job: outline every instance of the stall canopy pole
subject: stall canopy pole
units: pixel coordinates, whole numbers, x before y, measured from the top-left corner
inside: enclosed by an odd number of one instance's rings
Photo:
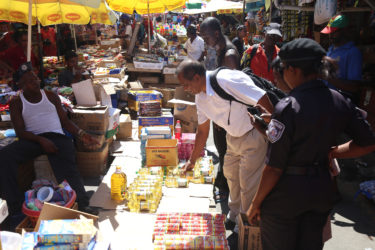
[[[95,36],[95,42],[97,46],[98,42],[97,29],[96,24],[93,24],[94,28]]]
[[[32,0],[29,0],[29,4],[28,23],[28,38],[27,55],[27,62],[30,62],[31,60],[31,46],[32,28],[32,24],[31,26],[32,20]]]
[[[151,27],[150,22],[150,17],[149,4],[149,0],[147,0],[148,17],[148,26],[147,24],[148,28],[148,53],[151,53],[150,48],[150,39],[151,41],[150,32],[150,27],[151,29],[150,25]]]
[[[245,19],[246,15],[245,9],[246,7],[246,0],[243,0],[243,8],[242,17],[242,21],[244,22],[247,20]]]
[[[71,25],[73,32],[73,37],[75,45],[75,51],[77,51],[77,45],[76,36],[74,24]]]

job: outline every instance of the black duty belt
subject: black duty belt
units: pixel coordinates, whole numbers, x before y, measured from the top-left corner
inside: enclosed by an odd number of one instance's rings
[[[285,174],[290,175],[309,176],[318,175],[323,172],[328,171],[328,167],[327,164],[313,164],[313,165],[305,167],[288,166],[285,171]]]

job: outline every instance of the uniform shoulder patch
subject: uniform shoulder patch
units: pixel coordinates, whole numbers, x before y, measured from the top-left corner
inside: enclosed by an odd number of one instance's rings
[[[285,127],[285,125],[279,121],[274,119],[271,119],[266,132],[268,138],[271,143],[274,143],[278,141],[281,137],[284,131]]]

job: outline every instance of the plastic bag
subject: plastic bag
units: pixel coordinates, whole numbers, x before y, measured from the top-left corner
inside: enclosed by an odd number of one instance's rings
[[[324,23],[329,21],[335,14],[337,9],[337,1],[327,0],[317,0],[315,4],[314,19],[314,23],[318,25],[320,25]]]

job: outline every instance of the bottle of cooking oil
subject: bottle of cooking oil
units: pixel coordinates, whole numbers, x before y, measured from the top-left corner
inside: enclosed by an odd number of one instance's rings
[[[116,166],[116,171],[112,174],[111,179],[111,199],[117,201],[122,201],[126,199],[127,193],[127,177],[125,173],[123,172],[122,171],[120,166]]]

